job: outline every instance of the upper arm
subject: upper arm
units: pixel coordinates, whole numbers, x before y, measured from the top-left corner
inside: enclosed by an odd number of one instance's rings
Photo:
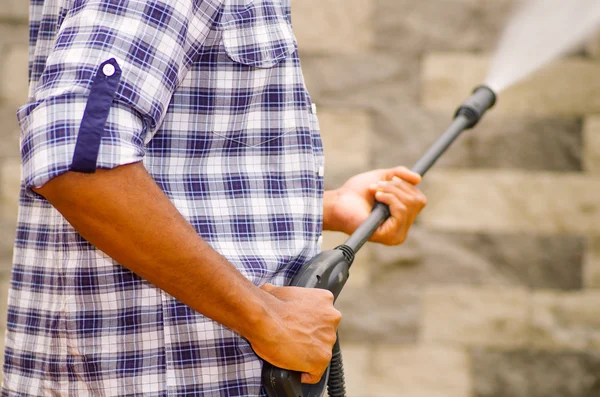
[[[45,62],[44,70],[34,90],[29,104],[19,110],[19,119],[22,131],[22,153],[24,183],[29,192],[32,187],[40,187],[51,179],[69,170],[92,172],[97,168],[113,168],[121,165],[140,161],[144,154],[144,144],[149,141],[164,116],[174,91],[187,70],[218,14],[219,0],[73,0]],[[107,63],[114,67],[105,69]]]

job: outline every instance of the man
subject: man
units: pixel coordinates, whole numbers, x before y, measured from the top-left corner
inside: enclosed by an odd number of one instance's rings
[[[9,308],[3,391],[4,396],[74,395],[79,396],[263,396],[260,380],[262,358],[278,366],[303,372],[303,382],[316,383],[327,366],[340,317],[329,292],[285,287],[304,262],[318,253],[323,228],[351,233],[368,215],[375,198],[391,207],[392,216],[378,231],[373,241],[399,245],[426,200],[416,187],[421,178],[404,168],[374,171],[354,177],[338,190],[323,193],[323,157],[315,109],[305,88],[291,26],[289,5],[273,0],[31,0],[30,100],[17,112],[22,132],[23,182]]]

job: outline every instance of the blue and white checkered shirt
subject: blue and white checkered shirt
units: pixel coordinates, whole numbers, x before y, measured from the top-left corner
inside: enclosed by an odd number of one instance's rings
[[[23,182],[9,302],[3,396],[71,395],[76,396],[261,396],[261,363],[247,342],[235,333],[196,312],[123,267],[83,239],[49,203],[30,190],[69,170],[87,172],[142,161],[149,173],[199,234],[257,286],[268,282],[285,286],[303,263],[318,252],[322,225],[323,158],[318,122],[302,77],[295,38],[291,30],[289,0],[31,0],[30,79],[29,102],[17,112],[22,132]]]

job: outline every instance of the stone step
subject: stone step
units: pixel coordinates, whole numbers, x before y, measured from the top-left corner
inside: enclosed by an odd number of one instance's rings
[[[584,234],[600,234],[600,178],[590,177],[576,173],[496,171],[438,170],[427,175],[421,188],[429,198],[429,204],[420,216],[419,221],[428,228],[443,230],[481,232],[491,231],[498,232],[527,232],[543,234],[559,234],[563,233]]]
[[[592,291],[569,293],[562,293],[555,291],[541,291],[533,294],[532,299],[531,344],[534,348],[549,350],[567,350],[587,352],[592,351],[596,352],[600,351],[600,316],[598,316],[598,307],[600,307],[600,291]]]
[[[359,173],[370,170],[370,149],[373,133],[373,129],[371,117],[367,111],[360,109],[349,109],[319,108],[318,114],[325,156],[325,188],[334,189],[339,187],[349,178]]]
[[[522,82],[500,93],[497,105],[490,114],[500,115],[557,116],[579,116],[589,114],[600,113],[600,62],[582,58],[566,58],[557,61],[532,75]],[[477,55],[466,53],[451,53],[437,52],[425,56],[422,68],[422,103],[426,108],[451,114],[467,98],[474,88],[484,83],[490,60],[488,56]]]
[[[442,286],[431,286],[424,292],[422,321],[420,337],[422,341],[429,343],[492,348],[502,350],[512,350],[529,346],[539,350],[550,351],[600,352],[600,319],[597,315],[597,309],[600,304],[600,291],[559,292],[548,290],[539,290],[531,292],[524,289],[501,287]]]
[[[506,348],[524,347],[528,341],[529,296],[526,289],[502,287],[479,288],[458,286],[430,287],[426,290],[422,305],[422,321],[420,333],[420,339],[429,343]]]
[[[600,175],[600,116],[589,116],[584,120],[583,137],[583,160],[584,170],[589,173]]]
[[[21,22],[25,22],[28,20],[29,8],[29,2],[20,0],[2,0],[2,5],[0,8],[0,21]]]
[[[2,51],[0,61],[0,70],[2,73],[2,79],[0,79],[0,99],[17,106],[25,105],[28,95],[28,47],[25,45],[16,45],[7,47]]]
[[[300,51],[306,53],[341,54],[358,54],[366,50],[371,46],[375,39],[372,21],[374,2],[370,0],[331,0],[327,1],[315,0],[292,0],[292,18],[294,22],[294,32],[298,40]]]
[[[584,255],[583,262],[583,283],[586,288],[596,289],[600,289],[600,235],[596,235],[594,236],[590,236],[587,241],[587,249]]]

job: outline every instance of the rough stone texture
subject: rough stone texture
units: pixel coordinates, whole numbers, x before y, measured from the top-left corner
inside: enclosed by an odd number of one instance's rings
[[[12,104],[20,105],[24,104],[27,98],[28,88],[28,50],[27,46],[10,46],[2,52],[3,60],[1,69],[3,77],[0,81],[0,98]]]
[[[327,98],[354,92],[382,82],[387,82],[404,74],[409,75],[408,69],[416,73],[419,69],[415,61],[409,66],[399,57],[389,54],[368,52],[359,54],[341,55],[333,57],[323,56],[303,56],[301,60],[307,86],[313,100],[320,102],[323,98]]]
[[[377,39],[374,45],[378,49],[416,56],[432,51],[447,50],[491,50],[495,47],[496,41],[514,2],[510,0],[483,1],[479,0],[445,0],[443,4],[436,0],[423,0],[419,1],[405,0],[375,0],[376,6],[376,27]]]
[[[499,288],[435,287],[431,287],[426,290],[422,306],[423,313],[420,339],[426,342],[441,344],[457,344],[469,346],[513,347],[524,347],[528,341],[528,306],[529,296],[525,290],[513,288]]]
[[[554,119],[509,119],[487,118],[480,123],[476,130],[465,132],[444,155],[436,167],[444,166],[487,169],[512,169],[562,171],[580,171],[582,167],[582,143],[581,124],[576,120]],[[400,162],[409,161],[411,165],[416,161],[444,130],[450,122],[448,117],[435,129],[422,134],[421,127],[414,131],[406,130],[402,124],[402,119],[406,118],[406,114],[401,112],[390,112],[390,116],[397,120],[388,122],[378,116],[375,121],[377,126],[373,153],[374,165],[383,167]]]
[[[298,41],[300,50],[304,52],[333,54],[338,53],[346,54],[351,53],[359,53],[368,49],[374,39],[372,23],[373,0],[331,0],[324,2],[317,0],[292,0],[294,20],[306,21],[304,23],[294,24],[294,31]]]
[[[347,397],[364,397],[369,395],[368,375],[372,354],[370,345],[362,344],[354,344],[341,342],[342,353],[344,366],[344,370],[346,382]]]
[[[0,330],[3,331],[6,329],[7,310],[8,304],[7,305],[8,294],[8,290],[10,283],[10,276],[9,272],[4,271],[0,275]]]
[[[493,112],[496,116],[500,115],[513,116],[523,115],[532,116],[579,116],[587,114],[600,113],[600,70],[597,62],[576,58],[559,60],[534,74],[524,81],[509,88],[503,92]],[[472,89],[483,82],[489,62],[487,57],[465,53],[435,53],[427,56],[424,61],[422,78],[423,82],[422,97],[424,106],[431,110],[451,112],[469,95]]]
[[[448,154],[454,161],[454,165],[460,167],[491,169],[514,169],[529,170],[566,171],[580,171],[582,167],[582,143],[581,124],[576,120],[569,120],[552,118],[548,119],[501,119],[492,117],[484,120],[478,125],[476,130],[466,134],[470,138],[463,143],[459,140],[457,144],[466,146],[466,154],[462,157],[454,156],[454,147]]]
[[[370,137],[372,129],[371,119],[368,113],[359,109],[320,109],[319,114],[321,132],[326,160],[325,167],[325,185],[327,189],[337,188],[347,179],[356,174],[370,169]]]
[[[532,319],[532,345],[538,348],[556,350],[600,351],[600,316],[598,316],[598,307],[600,307],[600,292],[596,291],[590,292],[569,293],[549,292],[538,292],[533,294]]]
[[[569,352],[546,352],[529,350],[504,352],[476,349],[471,353],[473,380],[473,397],[593,397],[600,396],[600,355]]]
[[[445,230],[478,231],[554,233],[600,233],[600,203],[597,196],[600,191],[600,178],[589,178],[576,174],[566,174],[535,172],[483,171],[460,171],[433,171],[427,176],[424,185],[429,197],[428,207],[423,212],[420,219],[423,224],[433,228]]]
[[[2,142],[0,145],[0,159],[10,157],[18,158],[20,154],[19,149],[20,130],[18,126],[16,115],[16,107],[12,106],[0,106],[0,119],[2,122],[2,128],[0,131],[0,138]]]
[[[0,21],[0,46],[3,45],[7,46],[14,45],[28,45],[28,39],[29,31],[27,25],[22,23],[20,24],[9,23],[7,24],[3,24]],[[19,0],[12,0],[16,3],[27,5],[29,2],[23,2]],[[3,7],[0,12],[6,11]]]
[[[373,118],[374,133],[371,138],[371,157],[374,167],[389,167],[401,164],[412,165],[441,134],[450,123],[452,112],[443,114],[425,110],[419,106],[413,82],[405,80],[404,73],[411,75],[410,69],[402,73],[401,81],[394,83],[372,81],[357,71],[357,83],[346,91],[341,88],[347,79],[351,81],[351,75],[340,72],[340,68],[332,65],[319,68],[311,62],[311,67],[321,71],[310,74],[309,87],[316,87],[316,99],[322,104],[341,107],[348,106],[368,109]],[[581,124],[577,119],[547,118],[510,118],[486,117],[475,130],[465,132],[441,159],[436,167],[501,168],[558,171],[578,171],[582,169],[582,143]]]
[[[2,5],[0,8],[0,22],[5,22],[5,21],[13,23],[16,22],[26,21],[28,17],[28,3],[20,0],[2,0]]]
[[[5,220],[0,217],[0,271],[10,269],[13,250],[14,239],[15,235],[15,222],[11,220]]]
[[[585,119],[583,132],[584,148],[584,153],[583,158],[584,168],[587,173],[600,175],[600,116],[591,116]]]
[[[344,314],[339,330],[342,340],[358,343],[370,342],[377,343],[412,343],[416,342],[418,331],[420,311],[420,293],[417,289],[397,288],[388,288],[377,286],[366,288],[355,288],[351,286],[344,289],[337,300],[336,307]]]
[[[600,288],[600,235],[598,236],[592,236],[588,238],[587,245],[587,250],[584,257],[583,276],[583,281],[586,288]]]
[[[582,285],[582,258],[586,249],[585,239],[577,236],[538,236],[527,234],[460,233],[431,231],[416,225],[411,231],[407,240],[403,245],[394,247],[374,246],[372,250],[371,278],[372,284],[384,289],[424,287],[431,283],[439,284],[512,285],[532,288],[579,289]]]
[[[371,246],[368,242],[357,254],[351,268],[350,277],[347,282],[346,286],[351,287],[367,287],[370,281],[371,253]],[[324,235],[322,250],[330,250],[344,243],[348,238],[348,235],[338,232],[324,232],[323,237]]]
[[[14,221],[16,218],[18,207],[18,198],[20,186],[20,159],[7,159],[3,161],[0,160],[0,217],[9,221]]]
[[[387,346],[383,345],[374,347],[373,364],[370,372],[369,393],[363,396],[396,397],[400,395],[426,397],[470,397],[471,393],[470,364],[468,355],[460,350],[448,347],[422,345],[418,346]]]
[[[596,59],[600,58],[600,33],[599,33],[594,36],[588,40],[585,46],[585,51],[588,56]]]

